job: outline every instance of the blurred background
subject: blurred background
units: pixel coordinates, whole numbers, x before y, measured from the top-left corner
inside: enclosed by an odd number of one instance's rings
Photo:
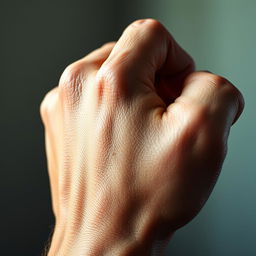
[[[220,177],[211,197],[202,211],[191,223],[177,232],[169,244],[165,255],[180,256],[256,256],[256,180],[255,147],[256,143],[255,100],[256,88],[255,84],[256,36],[255,26],[256,20],[256,0],[179,0],[159,1],[147,0],[134,1],[110,0],[106,1],[66,0],[44,0],[8,1],[0,0],[0,171],[0,219],[1,223],[0,246],[1,255],[41,255],[54,224],[50,201],[50,195],[45,156],[43,128],[39,115],[39,105],[46,92],[58,84],[58,79],[66,66],[108,41],[117,40],[126,26],[137,18],[155,18],[162,22],[178,41],[195,59],[198,69],[208,70],[226,77],[242,91],[246,103],[244,112],[239,121],[232,129],[229,141],[229,151]]]

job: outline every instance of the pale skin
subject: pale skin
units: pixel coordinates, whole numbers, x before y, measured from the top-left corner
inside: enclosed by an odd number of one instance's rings
[[[231,127],[239,117],[243,109],[243,98],[239,90],[226,79],[210,72],[195,72],[193,60],[176,42],[164,26],[158,21],[152,19],[136,20],[126,28],[117,42],[110,42],[67,67],[60,78],[59,85],[48,93],[42,102],[40,111],[45,128],[46,148],[52,196],[52,203],[56,221],[54,232],[48,256],[111,256],[160,255],[175,231],[193,219],[203,206],[211,193],[220,171],[226,154],[228,137]]]

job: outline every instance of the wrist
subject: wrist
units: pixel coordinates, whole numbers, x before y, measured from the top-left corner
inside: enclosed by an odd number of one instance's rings
[[[167,244],[170,238],[174,232],[170,231],[166,231],[164,225],[160,225],[158,221],[145,215],[143,215],[135,220],[128,219],[123,216],[123,218],[116,218],[115,221],[105,220],[99,221],[95,223],[82,222],[80,227],[75,229],[70,226],[70,222],[67,226],[56,225],[56,226],[48,256],[67,256],[65,255],[74,256],[80,255],[89,256],[133,256],[137,255],[144,256],[156,256],[161,255]]]

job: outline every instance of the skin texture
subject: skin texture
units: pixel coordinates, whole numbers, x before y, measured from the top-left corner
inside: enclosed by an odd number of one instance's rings
[[[228,81],[224,78],[209,72],[195,72],[193,60],[175,41],[161,23],[152,19],[135,21],[126,28],[117,42],[108,43],[67,67],[60,78],[59,85],[46,95],[41,105],[41,115],[45,128],[46,148],[51,186],[53,210],[56,218],[56,223],[51,245],[48,255],[84,255],[88,256],[111,255],[160,255],[162,250],[174,232],[187,223],[199,212],[209,196],[218,177],[227,149],[227,140],[231,125],[236,121],[243,109],[243,98],[240,92]]]

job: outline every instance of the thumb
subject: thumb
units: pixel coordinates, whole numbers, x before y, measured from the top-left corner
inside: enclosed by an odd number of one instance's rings
[[[176,118],[179,113],[175,110],[178,105],[178,109],[182,109],[181,113],[187,113],[184,118],[191,124],[196,121],[199,125],[205,123],[210,124],[212,128],[223,134],[229,131],[231,125],[235,123],[243,111],[244,105],[244,100],[242,95],[238,89],[228,80],[220,76],[206,72],[193,72],[185,80],[183,89],[180,96],[176,98],[175,102],[169,105],[166,112],[168,119]]]

